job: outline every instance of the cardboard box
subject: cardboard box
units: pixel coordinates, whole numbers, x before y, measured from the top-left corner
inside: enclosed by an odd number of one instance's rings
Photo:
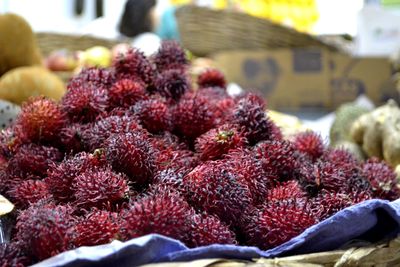
[[[258,90],[266,97],[269,107],[276,110],[291,111],[309,109],[332,110],[342,103],[354,100],[359,95],[364,93],[377,104],[381,104],[389,98],[397,97],[397,93],[390,81],[391,75],[391,67],[389,61],[385,58],[352,58],[348,55],[338,54],[319,48],[312,48],[308,49],[284,49],[268,51],[231,51],[218,53],[213,56],[215,63],[225,74],[228,80],[237,83],[244,88]]]

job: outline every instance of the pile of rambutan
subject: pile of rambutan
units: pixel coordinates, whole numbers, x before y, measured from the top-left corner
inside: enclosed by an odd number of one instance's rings
[[[60,103],[41,97],[33,98],[23,104],[21,113],[13,126],[1,133],[0,140],[0,193],[15,203],[17,210],[13,214],[15,222],[12,238],[8,244],[0,245],[0,266],[25,266],[77,247],[105,244],[117,239],[124,241],[144,235],[155,233],[178,239],[190,247],[204,246],[216,243],[256,246],[262,249],[269,249],[279,245],[302,233],[305,229],[352,205],[373,198],[393,200],[400,196],[394,171],[383,162],[373,159],[362,163],[345,150],[328,148],[319,135],[312,132],[301,133],[288,139],[283,137],[280,130],[266,114],[264,100],[256,94],[248,93],[234,97],[227,94],[225,76],[218,70],[208,70],[199,76],[197,83],[191,81],[184,50],[175,42],[167,41],[156,54],[148,58],[133,48],[124,56],[120,56],[109,69],[86,68],[69,82],[68,89]]]

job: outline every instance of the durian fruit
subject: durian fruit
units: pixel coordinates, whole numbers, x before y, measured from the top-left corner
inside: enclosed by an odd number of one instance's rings
[[[337,143],[343,141],[351,141],[350,131],[349,130],[354,121],[359,117],[369,111],[369,109],[361,106],[354,103],[347,103],[340,106],[335,112],[336,117],[334,121],[330,130],[330,143],[333,147]]]
[[[29,24],[20,16],[13,14],[6,14],[4,15],[0,15],[0,76],[12,69],[23,66],[42,65],[42,60],[41,55],[37,45],[35,36]]]
[[[61,99],[66,90],[63,81],[54,74],[42,67],[34,66],[30,67],[20,67],[9,71],[0,78],[0,98],[17,104],[20,104],[32,96],[37,96],[42,95],[57,101]]]

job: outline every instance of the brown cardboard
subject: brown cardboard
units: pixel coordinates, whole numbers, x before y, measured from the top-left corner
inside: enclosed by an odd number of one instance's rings
[[[263,51],[232,51],[218,53],[213,57],[218,68],[222,69],[229,81],[239,83],[243,88],[259,90],[266,98],[270,108],[280,110],[298,110],[310,108],[330,110],[345,102],[354,100],[360,93],[365,93],[377,104],[381,103],[386,99],[393,96],[396,92],[388,82],[391,75],[390,64],[388,60],[381,58],[361,58],[355,59],[346,55],[338,54],[319,48],[310,48],[308,49],[286,49]]]

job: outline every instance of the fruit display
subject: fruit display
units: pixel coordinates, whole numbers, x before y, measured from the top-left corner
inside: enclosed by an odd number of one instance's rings
[[[387,164],[374,158],[361,162],[346,150],[328,148],[318,134],[308,131],[298,133],[290,139],[284,138],[280,129],[266,113],[264,100],[256,94],[246,93],[233,97],[227,93],[225,77],[217,70],[208,70],[199,76],[196,87],[192,86],[188,73],[189,63],[182,48],[176,42],[166,41],[155,55],[147,58],[140,51],[133,49],[115,59],[111,68],[85,68],[69,82],[66,93],[59,103],[41,96],[25,102],[15,124],[0,134],[0,192],[16,205],[17,212],[11,214],[15,221],[12,237],[8,244],[0,245],[0,266],[25,266],[78,247],[105,244],[115,239],[124,241],[145,235],[155,233],[178,239],[191,248],[213,244],[247,245],[267,249],[283,244],[313,225],[354,204],[373,198],[393,200],[400,196],[395,173]]]

